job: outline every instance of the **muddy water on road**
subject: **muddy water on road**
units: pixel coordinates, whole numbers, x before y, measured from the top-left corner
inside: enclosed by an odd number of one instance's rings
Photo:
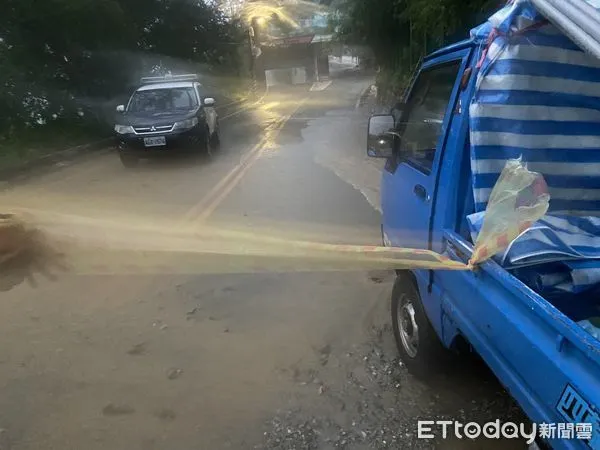
[[[412,378],[397,358],[389,323],[390,273],[264,273],[260,274],[63,276],[57,283],[42,283],[37,290],[24,285],[2,296],[0,314],[0,448],[14,450],[110,450],[269,449],[467,448],[464,442],[423,442],[416,439],[418,417],[475,420],[518,417],[510,400],[488,374],[462,362],[446,374],[438,374],[426,383]],[[352,242],[378,245],[378,216],[363,198],[377,205],[374,177],[358,170],[360,155],[352,109],[362,84],[347,80],[345,84],[328,88],[290,120],[278,139],[216,210],[212,223],[245,225],[292,222],[317,241],[321,230],[353,229]],[[232,123],[225,153],[212,164],[165,166],[150,164],[130,174],[123,171],[116,160],[103,158],[50,175],[34,183],[39,191],[88,198],[90,209],[121,207],[128,212],[161,213],[170,218],[192,208],[257,141],[256,129],[265,126],[264,117]],[[315,155],[326,159],[325,168],[313,163]],[[471,448],[493,448],[486,441]],[[519,448],[511,441],[500,448]]]

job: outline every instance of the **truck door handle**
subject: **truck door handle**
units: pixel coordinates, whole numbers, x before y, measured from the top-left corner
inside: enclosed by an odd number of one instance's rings
[[[419,198],[424,201],[428,201],[429,199],[427,192],[424,186],[420,185],[416,185],[413,190],[415,195]]]

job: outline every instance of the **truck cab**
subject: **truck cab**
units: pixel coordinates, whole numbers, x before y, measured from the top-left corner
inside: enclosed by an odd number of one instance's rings
[[[448,351],[465,342],[482,358],[535,424],[565,424],[573,432],[542,436],[546,444],[558,449],[600,449],[600,340],[581,326],[582,320],[600,315],[599,291],[589,291],[587,296],[545,296],[519,275],[520,271],[491,258],[472,271],[419,270],[398,270],[392,297],[392,322],[398,350],[409,370],[420,375],[437,367]],[[562,167],[535,160],[537,154],[523,144],[533,133],[512,133],[499,129],[508,121],[515,120],[500,106],[496,117],[474,118],[472,105],[482,98],[484,82],[500,83],[499,65],[485,65],[486,58],[502,63],[504,72],[512,70],[499,53],[490,56],[498,42],[472,38],[437,51],[423,60],[403,100],[399,98],[401,114],[375,115],[370,118],[367,150],[368,156],[386,159],[381,183],[382,239],[385,246],[430,250],[456,261],[468,263],[474,248],[473,228],[468,218],[481,211],[483,188],[478,188],[484,175],[472,171],[485,164],[473,164],[485,152],[512,150],[527,163],[551,168],[558,174]],[[485,91],[486,98],[511,104],[517,98],[498,89]],[[556,206],[562,201],[553,175],[547,175]],[[545,39],[549,42],[551,33],[536,28],[537,47]],[[495,133],[502,135],[497,149],[477,139],[496,139]],[[532,106],[523,102],[514,109],[521,112]],[[571,131],[584,121],[577,119],[570,126]],[[516,71],[512,81],[525,82]],[[530,272],[547,266],[526,266]],[[484,160],[487,165],[502,158]],[[586,150],[600,153],[600,147]],[[536,85],[529,85],[529,91],[535,91]],[[562,104],[561,115],[569,105]],[[526,123],[533,129],[540,124]],[[511,46],[502,47],[510,54]],[[596,115],[597,111],[581,113]]]

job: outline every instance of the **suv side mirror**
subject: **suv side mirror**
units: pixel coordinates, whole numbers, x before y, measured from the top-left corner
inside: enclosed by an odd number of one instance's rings
[[[204,106],[214,106],[216,102],[215,103],[215,99],[211,97],[208,97],[204,99]]]
[[[375,115],[370,117],[368,129],[367,150],[368,156],[376,158],[389,158],[393,156],[393,152],[395,140],[395,136],[394,127],[395,123],[394,116],[390,115]]]
[[[120,113],[126,112],[125,111],[125,106],[123,105],[119,105],[116,107],[116,111]]]

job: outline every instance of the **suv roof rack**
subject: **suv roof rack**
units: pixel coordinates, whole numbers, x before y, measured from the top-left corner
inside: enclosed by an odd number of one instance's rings
[[[156,83],[172,82],[179,81],[189,81],[191,82],[200,80],[198,74],[184,74],[180,75],[168,75],[164,76],[144,77],[140,78],[140,84],[144,85]]]

